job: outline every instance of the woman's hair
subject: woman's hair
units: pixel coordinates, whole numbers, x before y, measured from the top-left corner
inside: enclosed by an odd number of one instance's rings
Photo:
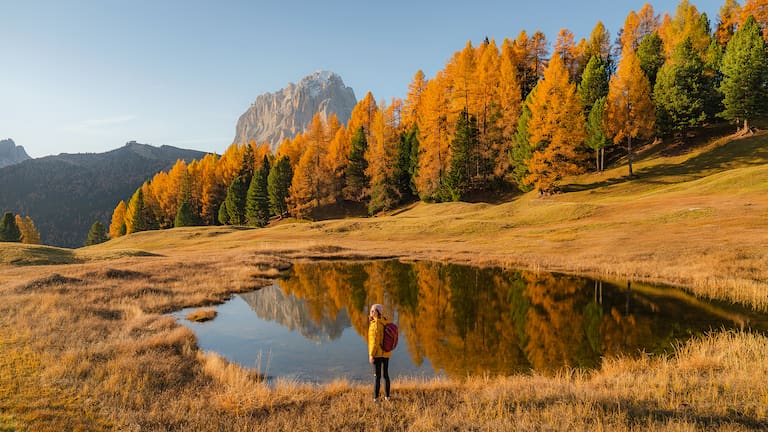
[[[375,304],[371,306],[371,307],[369,315],[373,316],[375,312],[380,318],[383,314],[383,306],[380,304]]]

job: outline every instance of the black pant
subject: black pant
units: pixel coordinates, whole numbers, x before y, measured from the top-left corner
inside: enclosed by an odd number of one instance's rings
[[[374,392],[374,398],[378,398],[380,391],[380,383],[382,375],[382,365],[383,367],[383,375],[385,382],[385,396],[388,397],[390,396],[390,380],[388,372],[388,368],[389,358],[379,357],[374,358],[374,364],[373,362],[374,370],[375,381]]]

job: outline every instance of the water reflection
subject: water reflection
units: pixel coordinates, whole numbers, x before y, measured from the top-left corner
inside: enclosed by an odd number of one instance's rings
[[[694,299],[678,290],[635,284],[629,289],[581,277],[523,271],[516,272],[425,262],[374,261],[368,262],[296,263],[288,276],[278,282],[279,287],[240,295],[259,319],[274,322],[289,330],[296,330],[313,345],[338,344],[346,348],[333,348],[329,351],[362,352],[359,356],[351,354],[340,360],[350,365],[333,365],[344,371],[359,370],[359,379],[367,379],[365,352],[368,305],[383,303],[401,328],[401,342],[393,365],[402,373],[428,374],[443,373],[452,377],[483,374],[511,374],[533,370],[547,372],[566,367],[591,368],[598,366],[604,356],[668,351],[676,342],[712,329],[732,328],[745,319],[744,312]],[[347,374],[324,376],[328,371],[309,371],[310,380],[323,382]],[[353,341],[343,342],[342,333],[350,327],[355,331]],[[274,363],[284,364],[280,353],[271,348]],[[311,355],[315,358],[331,355],[326,353],[301,354],[294,352],[293,356]],[[273,368],[275,375],[286,374]]]

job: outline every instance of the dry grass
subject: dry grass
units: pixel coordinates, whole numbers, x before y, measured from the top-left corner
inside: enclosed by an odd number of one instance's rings
[[[185,318],[190,321],[197,322],[204,322],[212,320],[216,317],[217,313],[215,309],[209,309],[199,309],[188,314],[187,314]]]
[[[395,378],[391,404],[373,404],[369,387],[340,380],[320,387],[285,380],[267,385],[258,374],[198,350],[194,335],[164,313],[223,302],[233,293],[265,285],[295,258],[354,258],[387,256],[564,271],[681,285],[702,296],[739,301],[755,309],[768,310],[768,156],[765,135],[737,142],[715,141],[693,153],[638,161],[639,177],[625,182],[620,170],[574,179],[569,193],[544,199],[528,194],[505,204],[424,204],[384,217],[280,225],[262,230],[210,227],[142,233],[79,250],[0,244],[0,430],[411,430],[768,430],[767,337],[742,333],[715,334],[686,344],[672,357],[608,360],[599,371],[446,381],[423,381]]]

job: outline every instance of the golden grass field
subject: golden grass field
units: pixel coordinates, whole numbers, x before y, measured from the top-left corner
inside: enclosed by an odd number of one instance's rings
[[[768,311],[768,134],[742,139],[716,139],[674,156],[649,146],[636,164],[637,177],[625,180],[626,167],[570,179],[563,194],[543,198],[529,193],[502,204],[420,203],[384,216],[313,222],[282,221],[266,229],[219,227],[188,228],[135,234],[92,247],[73,250],[14,244],[0,244],[0,430],[496,430],[768,430],[768,337],[744,333],[718,333],[683,345],[673,356],[607,360],[598,371],[448,381],[394,380],[390,405],[369,402],[369,386],[341,381],[318,387],[294,382],[261,383],[258,374],[198,350],[193,333],[164,314],[189,307],[205,307],[224,301],[233,293],[256,289],[281,273],[293,259],[395,257],[588,274],[616,280],[639,280],[680,286],[699,296],[738,302],[759,311]]]

